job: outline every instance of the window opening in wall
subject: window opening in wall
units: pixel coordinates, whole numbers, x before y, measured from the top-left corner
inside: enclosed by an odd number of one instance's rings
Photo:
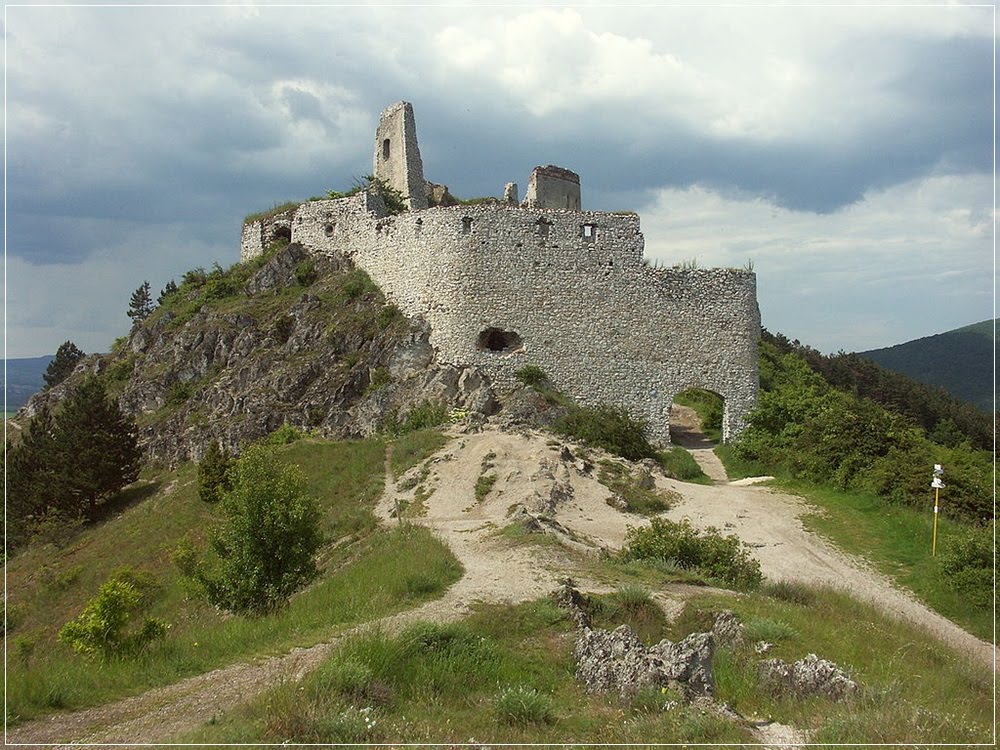
[[[334,223],[327,223],[324,228],[324,232],[327,237],[331,237],[334,233],[335,225]]]
[[[415,222],[415,234],[418,235],[421,233],[422,225],[423,222],[421,218],[417,218]]]
[[[518,333],[494,327],[490,327],[482,331],[479,335],[477,341],[477,349],[481,351],[498,352],[511,352],[521,348],[524,343]]]
[[[588,224],[582,224],[582,237],[585,242],[594,242],[596,238],[597,228],[595,224]]]
[[[536,222],[536,228],[535,230],[537,235],[543,238],[548,238],[552,224],[552,222],[543,217]]]
[[[286,226],[278,226],[273,231],[273,239],[289,242],[291,241],[291,228]]]
[[[390,139],[383,139],[382,148],[382,158],[387,160],[390,156]]]
[[[462,234],[470,234],[472,226],[473,220],[471,217],[463,217],[462,222]]]

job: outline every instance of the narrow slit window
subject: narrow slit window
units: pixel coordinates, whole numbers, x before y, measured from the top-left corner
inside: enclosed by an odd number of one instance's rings
[[[387,160],[390,156],[390,139],[383,139],[382,146],[382,158]]]
[[[471,217],[463,217],[462,222],[462,233],[466,235],[470,234],[472,226],[473,220]]]
[[[582,225],[582,237],[585,242],[593,242],[596,240],[597,232],[597,225],[589,223]]]

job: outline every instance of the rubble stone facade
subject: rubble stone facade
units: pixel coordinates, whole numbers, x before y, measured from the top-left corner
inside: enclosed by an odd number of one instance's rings
[[[724,398],[723,439],[730,439],[743,429],[758,392],[757,347],[760,328],[755,275],[748,270],[653,268],[643,258],[644,243],[637,214],[523,207],[502,202],[423,209],[389,216],[379,196],[364,192],[350,198],[306,202],[288,215],[292,239],[314,253],[337,254],[353,259],[406,315],[423,317],[431,324],[431,341],[442,363],[479,366],[501,390],[515,386],[517,369],[529,364],[541,367],[557,387],[584,404],[610,403],[648,421],[653,438],[668,443],[670,408],[675,394],[696,387],[713,391]],[[244,228],[243,259],[262,253],[268,229]]]

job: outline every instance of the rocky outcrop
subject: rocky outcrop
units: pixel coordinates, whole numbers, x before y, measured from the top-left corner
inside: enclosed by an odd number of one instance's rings
[[[713,639],[710,633],[695,633],[676,643],[665,640],[651,647],[645,647],[633,629],[626,624],[611,631],[583,627],[578,634],[574,652],[577,663],[576,678],[586,686],[587,692],[612,692],[626,697],[646,687],[673,687],[681,689],[686,697],[711,696],[714,688],[712,672]]]
[[[234,452],[286,423],[332,438],[363,437],[383,429],[388,421],[404,418],[413,407],[430,400],[472,414],[491,414],[498,408],[490,383],[477,369],[438,365],[425,321],[408,319],[386,303],[373,283],[341,256],[310,256],[294,242],[264,261],[245,263],[243,278],[228,272],[195,288],[184,284],[180,297],[136,326],[112,354],[85,358],[62,386],[39,395],[22,411],[21,418],[31,417],[43,403],[57,404],[87,372],[102,374],[123,410],[138,419],[140,439],[151,459],[170,465],[200,457],[209,443],[216,440]]]
[[[860,689],[858,684],[842,669],[835,663],[820,658],[815,654],[810,654],[793,664],[789,664],[779,659],[772,659],[761,662],[758,666],[759,675],[762,683],[769,686],[772,690],[798,698],[806,698],[816,696],[823,696],[836,700],[843,700],[856,696]]]

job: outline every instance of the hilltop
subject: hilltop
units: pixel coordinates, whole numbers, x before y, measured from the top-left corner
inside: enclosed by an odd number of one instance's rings
[[[976,406],[984,412],[992,413],[994,409],[993,376],[995,335],[995,320],[989,319],[978,323],[885,348],[861,352],[860,355],[868,358],[888,369],[904,374],[923,383],[942,388],[956,397]]]

